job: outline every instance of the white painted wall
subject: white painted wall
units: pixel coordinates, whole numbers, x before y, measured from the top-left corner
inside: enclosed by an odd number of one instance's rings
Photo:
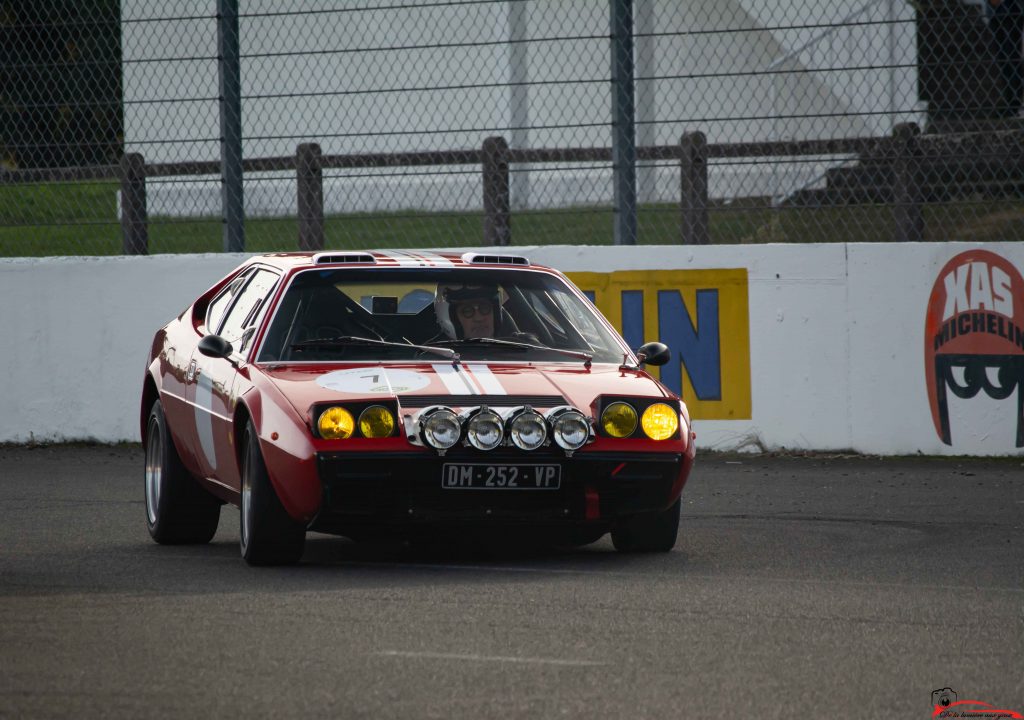
[[[925,385],[923,345],[926,306],[937,273],[950,258],[972,247],[986,247],[1024,271],[1024,248],[1018,243],[860,244],[610,248],[606,247],[556,246],[515,249],[538,261],[569,272],[644,269],[748,268],[753,419],[746,421],[696,421],[699,447],[718,449],[765,447],[769,449],[850,450],[876,454],[1021,455],[1012,445],[1014,401],[995,403],[980,397],[950,405],[954,446],[944,446],[934,432]],[[241,256],[219,255],[18,259],[0,260],[0,337],[4,338],[3,370],[0,374],[0,442],[81,439],[108,441],[136,440],[139,396],[147,350],[155,330],[241,261]]]
[[[106,442],[139,439],[138,408],[148,350],[156,330],[185,309],[192,300],[242,261],[242,255],[166,255],[143,257],[80,257],[0,260],[0,302],[6,311],[0,314],[0,334],[4,347],[0,380],[0,442],[13,441],[93,439]]]

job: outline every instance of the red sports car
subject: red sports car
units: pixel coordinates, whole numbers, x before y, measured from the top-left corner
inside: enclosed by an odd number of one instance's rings
[[[214,536],[224,502],[240,507],[240,551],[249,564],[295,563],[302,557],[306,530],[363,538],[432,534],[452,531],[584,545],[610,531],[616,549],[630,551],[669,551],[677,539],[681,493],[694,459],[693,436],[685,403],[642,369],[669,360],[668,347],[652,341],[633,352],[581,291],[560,273],[516,255],[380,251],[272,254],[250,258],[155,334],[143,383],[140,422],[145,454],[145,498],[148,530],[158,543],[204,543]]]

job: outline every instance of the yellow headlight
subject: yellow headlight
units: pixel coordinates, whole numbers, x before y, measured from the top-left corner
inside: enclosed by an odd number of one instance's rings
[[[605,408],[601,416],[601,425],[605,433],[612,437],[621,438],[630,436],[635,431],[637,424],[637,413],[632,406],[624,402],[614,402]]]
[[[641,421],[642,428],[647,436],[654,440],[664,440],[673,436],[678,429],[679,422],[678,411],[663,403],[655,403],[647,408],[644,412]]]
[[[362,435],[367,438],[382,438],[391,436],[395,426],[395,420],[390,410],[383,406],[376,405],[366,408],[359,417],[359,428]]]
[[[327,439],[346,439],[352,436],[355,424],[353,417],[350,412],[343,408],[335,406],[329,408],[322,412],[318,420],[318,428],[321,437]]]

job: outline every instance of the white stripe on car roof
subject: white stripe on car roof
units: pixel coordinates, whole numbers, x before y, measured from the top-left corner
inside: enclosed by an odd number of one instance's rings
[[[415,251],[417,252],[408,251],[406,254],[423,259],[433,266],[446,267],[453,267],[454,265],[449,259],[435,253],[427,251]]]
[[[454,265],[450,260],[440,255],[431,252],[423,251],[411,252],[413,251],[402,251],[380,250],[379,254],[391,259],[401,266],[418,267],[453,267]]]
[[[430,265],[423,259],[419,259],[402,252],[395,251],[381,250],[380,254],[393,260],[400,266],[423,267]]]

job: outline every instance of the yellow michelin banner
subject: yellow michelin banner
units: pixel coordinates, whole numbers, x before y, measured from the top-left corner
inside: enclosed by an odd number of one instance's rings
[[[662,368],[648,368],[669,388],[682,395],[694,419],[751,419],[750,340],[747,269],[617,271],[609,273],[582,272],[566,273],[571,280],[585,292],[634,349],[645,342],[657,340],[668,345],[672,352],[672,359]]]

